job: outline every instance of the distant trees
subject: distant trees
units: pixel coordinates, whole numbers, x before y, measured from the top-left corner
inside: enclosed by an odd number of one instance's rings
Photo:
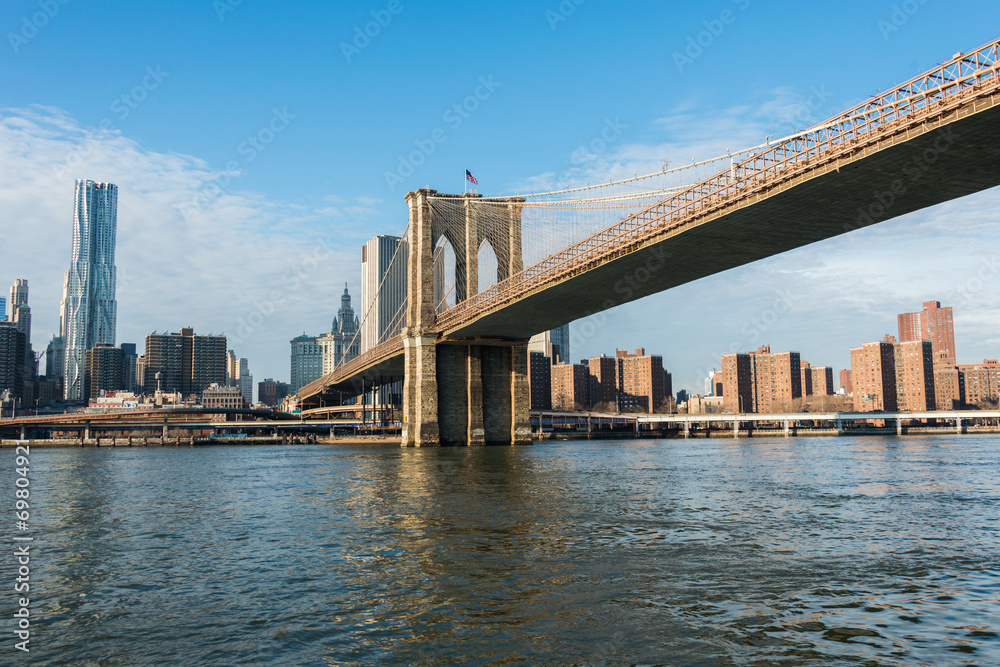
[[[677,413],[677,406],[676,401],[672,396],[668,396],[655,407],[654,413],[659,414],[673,414]]]
[[[995,410],[1000,409],[1000,401],[995,398],[985,398],[976,403],[976,408],[982,410]]]

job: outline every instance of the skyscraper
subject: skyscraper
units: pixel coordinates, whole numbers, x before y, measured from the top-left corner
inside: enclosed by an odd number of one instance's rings
[[[13,322],[0,323],[0,391],[9,390],[13,398],[20,400],[23,396],[25,385],[25,358],[27,346],[24,335]]]
[[[254,389],[253,384],[253,377],[249,369],[248,359],[244,358],[240,358],[238,362],[238,376],[237,385],[241,394],[247,405],[253,405],[253,393]]]
[[[406,245],[400,237],[388,236],[379,236],[370,240],[362,249],[361,352],[365,352],[399,331],[403,327],[405,316],[402,307],[406,297],[407,283],[407,266]]]
[[[322,349],[318,343],[317,337],[311,337],[303,334],[290,341],[291,349],[290,392],[297,393],[301,388],[322,376],[322,366],[323,358]]]
[[[4,297],[0,297],[0,321],[7,321],[8,318],[7,313],[7,309],[6,300]]]
[[[24,363],[25,367],[25,380],[32,380],[36,374],[34,353],[31,343],[31,310],[28,304],[28,281],[24,279],[16,279],[10,290],[9,310],[10,314],[9,320],[13,322],[19,331],[24,334],[26,347]]]
[[[358,356],[361,346],[358,333],[359,321],[351,305],[351,297],[346,284],[341,301],[341,307],[332,323],[331,332],[316,339],[322,350],[322,371],[324,375],[334,371],[338,366],[351,360]]]
[[[569,328],[568,324],[557,328],[534,335],[528,341],[528,352],[540,352],[551,359],[552,363],[569,362],[571,357]]]
[[[10,297],[9,301],[10,315],[10,319],[13,319],[13,313],[15,308],[19,305],[27,305],[28,301],[28,281],[24,279],[16,279],[14,284],[10,289]]]
[[[117,220],[117,185],[80,179],[76,183],[73,228],[73,241],[70,267],[65,275],[63,297],[61,304],[61,334],[65,348],[65,399],[70,400],[84,399],[85,352],[100,343],[114,344],[116,327],[116,282],[115,251]]]
[[[46,359],[46,376],[50,378],[63,377],[65,370],[65,352],[63,339],[58,336],[53,336],[46,349],[45,357]]]

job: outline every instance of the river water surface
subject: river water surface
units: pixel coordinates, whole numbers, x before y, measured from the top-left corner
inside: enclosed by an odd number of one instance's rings
[[[14,531],[14,451],[1,450],[4,554],[12,554],[13,535],[31,535],[31,652],[14,650],[15,558],[3,556],[0,608],[4,618],[0,665],[1000,665],[1000,436],[937,436],[562,442],[514,448],[403,449],[393,446],[224,447],[165,449],[33,449],[30,454],[31,514],[29,533]]]

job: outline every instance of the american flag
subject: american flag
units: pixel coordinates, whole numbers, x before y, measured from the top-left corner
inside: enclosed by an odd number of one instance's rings
[[[466,170],[466,180],[474,184],[478,185],[478,181],[476,179],[471,173],[469,170]]]

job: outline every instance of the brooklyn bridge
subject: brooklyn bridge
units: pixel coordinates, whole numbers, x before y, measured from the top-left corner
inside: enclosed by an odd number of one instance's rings
[[[530,443],[526,342],[532,334],[716,273],[992,187],[1000,184],[999,40],[952,60],[801,132],[721,156],[635,178],[551,192],[488,197],[476,193],[445,194],[426,188],[406,194],[409,220],[392,264],[405,278],[405,298],[376,345],[300,391],[303,409],[338,402],[338,396],[356,396],[373,386],[402,378],[403,446]]]

